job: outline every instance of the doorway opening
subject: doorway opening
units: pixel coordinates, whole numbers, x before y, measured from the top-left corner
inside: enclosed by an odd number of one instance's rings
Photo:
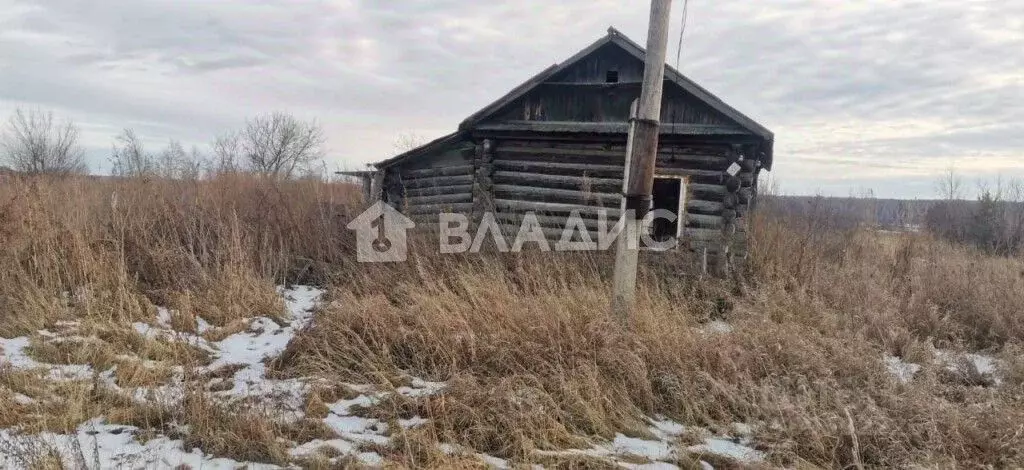
[[[673,221],[669,221],[663,218],[657,218],[653,220],[650,233],[653,240],[661,242],[680,237],[685,208],[685,185],[682,177],[661,177],[655,176],[652,191],[652,210],[664,209],[675,213],[677,218]]]

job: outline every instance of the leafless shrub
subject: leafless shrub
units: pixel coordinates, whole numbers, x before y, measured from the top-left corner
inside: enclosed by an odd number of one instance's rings
[[[116,137],[111,156],[112,173],[117,176],[124,177],[159,177],[169,179],[194,180],[199,178],[206,161],[198,149],[194,147],[187,152],[179,141],[172,139],[165,148],[156,154],[148,152],[141,137],[131,129],[126,129]]]
[[[953,196],[960,196],[958,178],[952,171],[941,178],[939,186],[943,191],[943,200],[936,203],[925,213],[925,227],[933,234],[944,239],[974,246],[989,253],[1008,255],[1024,252],[1024,181],[997,179],[993,186],[983,181],[978,184],[978,196],[976,201],[966,201]]]
[[[157,166],[154,157],[146,151],[145,146],[141,138],[131,129],[125,129],[115,139],[115,143],[112,148],[111,157],[112,173],[117,176],[126,177],[132,177],[149,176],[155,174]]]
[[[159,155],[157,161],[158,173],[161,177],[173,179],[188,180],[194,180],[199,178],[206,161],[198,148],[193,146],[190,151],[186,151],[179,141],[172,139],[167,146]]]
[[[235,173],[241,170],[240,163],[241,156],[240,139],[238,133],[230,133],[217,137],[212,144],[213,156],[208,172],[212,174],[230,174]]]
[[[396,153],[403,153],[421,146],[430,141],[429,139],[420,134],[411,131],[409,132],[402,132],[394,139],[393,147]]]
[[[40,110],[25,110],[18,108],[9,119],[6,128],[0,136],[0,147],[8,164],[15,170],[29,174],[55,174],[62,175],[87,172],[83,151],[78,142],[80,131],[72,121],[55,122],[52,112],[44,112]]]
[[[214,142],[214,149],[218,166],[224,171],[233,171],[240,163],[248,170],[263,175],[286,179],[296,176],[322,157],[322,149],[325,139],[322,128],[316,121],[303,121],[289,114],[281,112],[275,112],[268,115],[260,115],[247,121],[245,128],[238,133],[223,135]]]

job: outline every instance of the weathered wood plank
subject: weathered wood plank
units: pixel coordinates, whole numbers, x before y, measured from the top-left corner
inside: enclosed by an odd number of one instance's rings
[[[522,226],[518,224],[507,224],[501,223],[499,225],[510,247]],[[550,242],[560,241],[564,228],[545,227],[541,226],[541,230],[544,234],[546,239]],[[524,248],[535,248],[537,243],[528,243],[523,245]],[[596,240],[596,233],[590,233],[591,242]],[[570,240],[578,240],[578,231],[574,230],[574,237]],[[553,249],[555,247],[548,245]]]
[[[517,171],[531,171],[562,172],[596,174],[597,173],[618,175],[620,178],[624,170],[622,165],[612,165],[580,163],[547,162],[535,161],[513,160],[496,159],[493,163],[496,168]]]
[[[497,159],[532,161],[533,160],[599,164],[623,164],[625,159],[625,151],[616,149],[612,150],[586,148],[526,147],[498,146],[495,153]],[[658,163],[666,165],[681,164],[686,164],[725,169],[731,161],[725,156],[705,153],[694,153],[688,149],[679,151],[669,148],[659,148],[656,159]]]
[[[430,168],[411,170],[405,170],[401,172],[402,179],[407,179],[441,176],[453,176],[458,175],[471,174],[475,168],[470,164],[468,165],[457,165],[441,167]]]
[[[568,215],[564,216],[554,216],[548,215],[534,214],[541,226],[563,228],[567,225]],[[520,224],[525,217],[526,213],[517,213],[499,213],[495,214],[496,220],[505,223]],[[589,230],[597,230],[598,226],[598,220],[591,218],[583,218],[581,214],[581,219],[584,225]],[[613,226],[618,220],[608,220],[608,227]]]
[[[688,177],[708,183],[716,183],[723,180],[725,173],[721,170],[709,170],[659,165],[656,168],[656,176],[683,176]],[[749,173],[740,173],[739,176],[745,185],[753,182],[753,175]]]
[[[709,201],[697,199],[688,199],[686,202],[686,207],[688,212],[692,211],[704,213],[720,213],[724,208],[722,202]]]
[[[675,163],[682,164],[698,164],[702,166],[725,169],[730,163],[729,159],[725,157],[710,155],[665,153],[660,149],[657,158],[657,163],[664,165],[670,165]]]
[[[722,217],[718,215],[694,214],[686,213],[685,220],[686,226],[689,226],[697,228],[720,228],[723,222]]]
[[[562,175],[554,175],[535,173],[508,171],[496,171],[493,175],[494,182],[503,183],[518,183],[533,186],[553,185],[557,186],[583,189],[582,188],[588,185],[591,187],[600,187],[609,186],[617,188],[621,187],[622,183],[621,178],[601,178],[580,176]]]
[[[406,189],[405,193],[406,197],[414,198],[415,197],[440,195],[445,194],[472,193],[472,184],[465,184],[463,185],[441,186],[435,186],[419,188],[412,188]]]
[[[472,210],[473,204],[471,203],[453,203],[439,204],[417,205],[410,205],[408,208],[408,213],[413,214],[427,214],[445,212],[460,212],[467,213]]]
[[[585,158],[602,157],[610,157],[625,158],[625,150],[577,149],[579,148],[562,148],[543,146],[523,146],[519,147],[513,146],[499,146],[495,153],[500,157],[504,154],[508,154],[512,156],[523,154],[539,155],[547,155],[569,157],[581,157]]]
[[[692,183],[687,185],[688,190],[693,193],[699,193],[708,194],[721,195],[726,193],[726,189],[724,186],[715,184],[706,184]]]
[[[442,204],[449,203],[472,202],[472,194],[469,192],[460,192],[462,193],[444,194],[428,196],[408,197],[404,200],[408,206]]]
[[[473,176],[469,174],[465,175],[451,176],[442,176],[422,178],[412,179],[403,181],[404,188],[422,188],[440,186],[448,186],[468,184],[473,184]]]
[[[609,220],[613,219],[617,220],[621,216],[621,211],[617,208],[608,208],[597,206],[578,204],[572,204],[556,203],[533,201],[526,201],[496,198],[493,205],[500,210],[519,212],[533,211],[539,213],[570,213],[575,210],[580,211],[581,217],[596,217],[597,212],[602,210],[606,213]]]
[[[496,195],[509,195],[519,197],[540,197],[554,199],[563,199],[575,201],[596,201],[602,204],[619,204],[622,195],[611,193],[585,192],[578,190],[572,190],[558,189],[502,184],[495,184],[492,189]]]

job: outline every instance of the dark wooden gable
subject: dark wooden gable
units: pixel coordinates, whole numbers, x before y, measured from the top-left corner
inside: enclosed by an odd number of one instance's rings
[[[553,65],[469,117],[460,124],[459,130],[516,130],[562,132],[624,132],[630,104],[639,94],[645,56],[644,49],[615,29],[610,27],[607,35],[560,64]],[[728,135],[742,134],[762,139],[769,146],[774,137],[770,131],[724,102],[671,67],[666,66],[662,116],[662,133],[677,134]]]
[[[614,42],[609,42],[554,74],[482,121],[484,127],[495,124],[523,122],[588,123],[624,123],[628,121],[631,103],[640,96],[644,62]],[[664,89],[661,120],[663,125],[678,124],[691,124],[696,126],[679,126],[682,134],[691,130],[702,130],[708,133],[749,133],[734,121],[686,91],[668,79]],[[670,126],[665,129],[671,132]]]

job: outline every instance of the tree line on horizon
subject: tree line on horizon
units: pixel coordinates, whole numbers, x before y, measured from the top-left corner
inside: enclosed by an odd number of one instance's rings
[[[325,138],[321,125],[315,120],[302,120],[288,113],[279,111],[248,118],[240,129],[219,135],[211,143],[211,154],[205,154],[193,146],[188,152],[177,140],[172,140],[161,150],[154,152],[147,149],[141,137],[132,128],[127,128],[114,138],[110,158],[112,176],[135,177],[197,178],[204,173],[212,174],[244,172],[285,179],[294,178],[317,170],[322,161]],[[57,120],[51,111],[17,108],[0,131],[0,165],[20,174],[62,176],[88,174],[84,149],[79,143],[80,129],[72,120]]]
[[[885,229],[909,231],[924,230],[942,239],[974,246],[986,252],[1005,255],[1024,253],[1024,180],[997,180],[994,185],[979,181],[977,198],[968,200],[965,180],[950,169],[935,181],[939,200],[878,199],[872,196],[839,198],[766,195],[774,209],[792,213],[829,213],[828,219],[841,226],[867,225]],[[316,120],[303,120],[284,112],[272,112],[247,119],[240,129],[219,135],[211,142],[211,153],[205,154],[196,147],[187,150],[175,139],[161,150],[153,152],[146,148],[141,137],[129,127],[115,137],[110,156],[112,175],[119,177],[158,177],[176,179],[195,179],[201,176],[241,172],[282,179],[287,179],[319,173],[323,166],[324,131]],[[57,120],[50,111],[19,109],[14,111],[0,132],[0,164],[15,172],[30,175],[71,175],[88,173],[78,126],[70,120]],[[414,134],[401,134],[395,142],[395,150],[400,152],[419,145],[424,139]]]

